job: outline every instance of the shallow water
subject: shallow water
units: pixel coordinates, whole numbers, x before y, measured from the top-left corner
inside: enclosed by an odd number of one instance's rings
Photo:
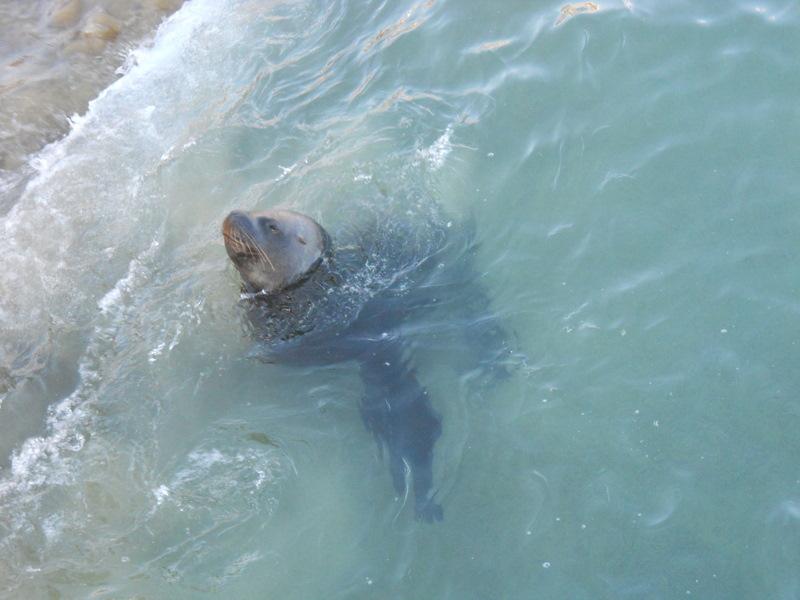
[[[799,184],[797,173],[798,8],[781,2],[611,2],[580,14],[557,3],[397,2],[190,0],[129,58],[130,69],[93,100],[67,136],[30,159],[33,175],[0,224],[0,452],[0,587],[8,598],[677,598],[800,598],[800,474],[797,467],[799,273],[795,258]],[[479,243],[476,265],[519,354],[511,378],[498,383],[480,376],[457,337],[442,332],[448,317],[435,312],[411,324],[418,372],[444,422],[433,469],[446,519],[434,525],[418,523],[393,489],[356,409],[361,390],[355,365],[299,369],[259,364],[241,324],[237,282],[221,243],[218,226],[231,208],[294,207],[334,228],[386,199],[439,206],[456,229],[474,218]]]
[[[182,0],[31,0],[24,2],[4,0],[0,2],[0,195],[0,214],[4,214],[19,196],[33,172],[28,160],[31,154],[64,135],[70,127],[70,118],[85,112],[89,101],[103,88],[126,70],[126,60],[131,50],[144,43],[161,20],[180,6]]]

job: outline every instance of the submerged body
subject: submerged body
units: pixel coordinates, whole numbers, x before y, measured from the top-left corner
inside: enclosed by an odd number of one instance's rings
[[[362,230],[350,230],[346,244],[336,245],[322,227],[307,216],[286,209],[256,213],[232,212],[225,221],[223,229],[227,252],[243,278],[243,302],[255,337],[259,340],[259,356],[267,362],[301,365],[320,365],[348,361],[356,361],[365,392],[359,407],[365,424],[388,459],[394,488],[399,495],[406,494],[409,479],[413,484],[416,517],[429,522],[443,519],[442,506],[436,502],[433,484],[433,448],[442,431],[441,420],[414,371],[409,344],[402,334],[402,327],[413,315],[440,302],[440,296],[447,286],[434,277],[449,246],[446,226],[429,223],[424,236],[413,236],[413,224],[397,220],[382,220]]]

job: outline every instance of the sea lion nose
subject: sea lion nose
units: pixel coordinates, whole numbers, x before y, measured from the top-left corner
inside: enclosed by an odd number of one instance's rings
[[[222,229],[224,234],[229,234],[233,229],[249,231],[251,228],[251,220],[249,216],[246,212],[239,210],[235,210],[230,212],[224,220]]]

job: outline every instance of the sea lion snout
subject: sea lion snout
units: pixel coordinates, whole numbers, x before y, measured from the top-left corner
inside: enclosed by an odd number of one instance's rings
[[[249,217],[246,212],[239,210],[233,210],[228,214],[223,223],[223,231],[235,225],[244,222],[249,221]]]
[[[234,210],[229,213],[223,222],[222,233],[226,240],[226,246],[229,239],[235,240],[238,235],[246,234],[251,235],[254,233],[250,217],[246,212],[239,210]]]

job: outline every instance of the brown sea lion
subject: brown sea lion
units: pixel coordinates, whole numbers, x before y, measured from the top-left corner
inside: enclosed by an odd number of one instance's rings
[[[241,299],[259,349],[252,354],[265,362],[308,366],[350,361],[357,363],[364,391],[359,407],[363,420],[387,458],[397,496],[403,499],[412,483],[416,518],[430,522],[442,519],[443,513],[433,486],[433,448],[441,433],[441,417],[433,408],[427,391],[418,381],[413,364],[413,343],[406,335],[403,323],[429,312],[432,307],[446,305],[450,315],[469,305],[478,308],[465,332],[485,362],[496,363],[498,354],[486,351],[495,347],[492,330],[502,333],[493,316],[482,314],[489,304],[470,264],[474,246],[470,234],[458,236],[447,221],[432,219],[422,221],[407,217],[408,213],[379,213],[365,226],[351,226],[338,236],[345,242],[337,246],[322,226],[310,217],[288,209],[273,209],[261,212],[232,211],[224,221],[222,229],[227,253],[241,276],[245,293]]]

